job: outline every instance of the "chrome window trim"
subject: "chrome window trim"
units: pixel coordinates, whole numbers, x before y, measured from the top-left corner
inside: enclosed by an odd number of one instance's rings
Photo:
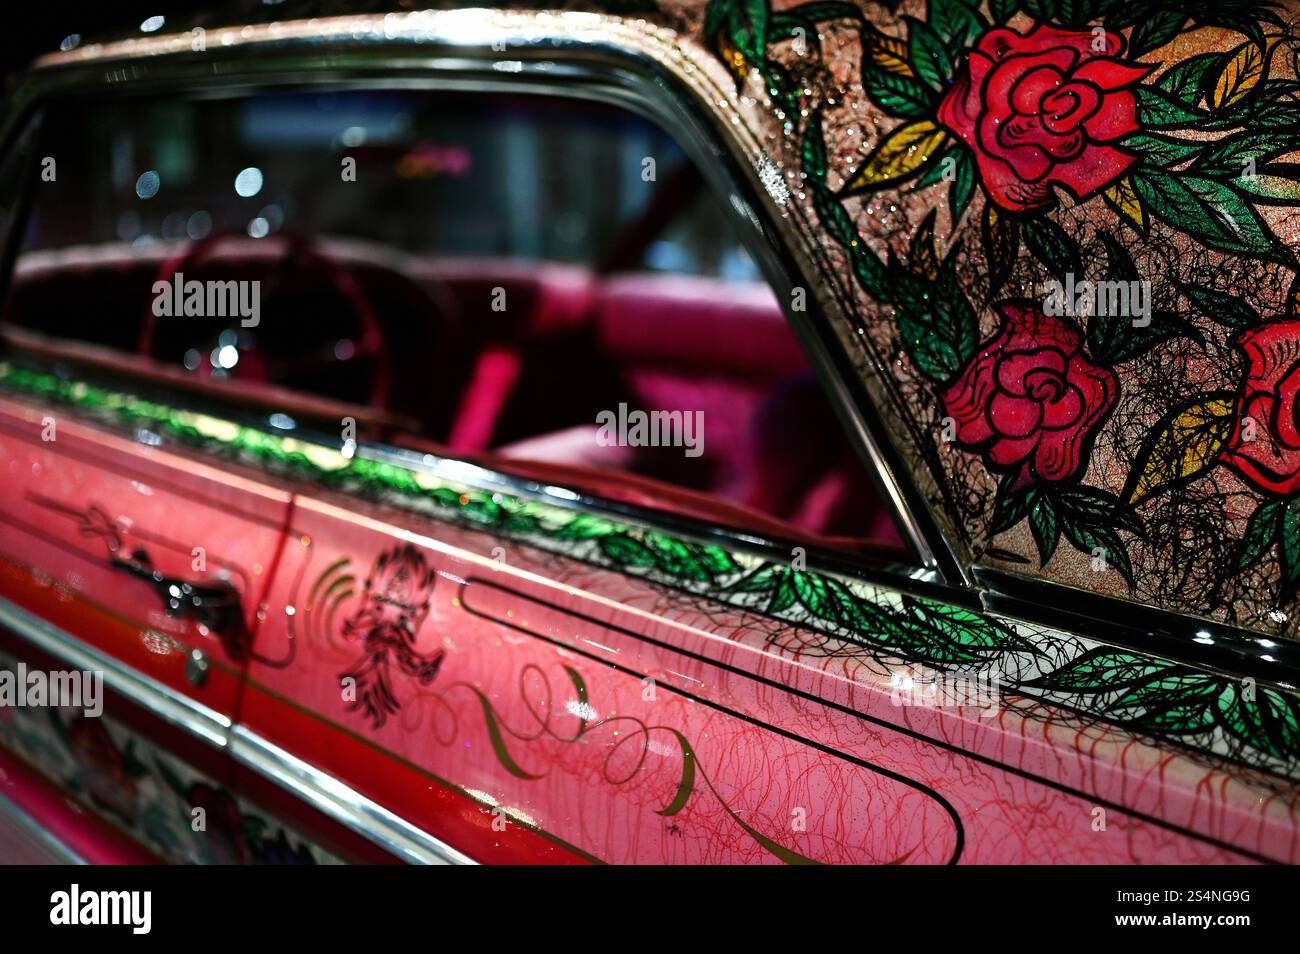
[[[807,312],[791,308],[794,287],[819,288],[791,254],[783,226],[769,208],[758,174],[736,136],[693,88],[663,62],[631,46],[635,37],[672,31],[590,14],[473,10],[366,15],[208,30],[209,53],[191,53],[189,33],[125,40],[42,57],[3,123],[7,134],[36,103],[47,98],[102,88],[106,80],[119,92],[174,91],[189,86],[223,95],[272,87],[370,86],[454,90],[495,90],[586,98],[621,106],[660,125],[696,164],[776,295],[847,435],[919,560],[922,578],[969,587],[972,578],[923,498],[814,293]],[[573,24],[594,19],[621,24],[627,44],[614,43],[611,30],[575,35]],[[745,532],[723,529],[722,534],[744,542]],[[855,564],[852,555],[839,555],[837,562]],[[212,58],[224,57],[218,71]]]
[[[0,626],[45,652],[77,668],[103,672],[104,684],[123,698],[220,751],[313,806],[331,818],[404,861],[428,864],[473,864],[470,858],[326,773],[315,768],[244,726],[233,727],[226,717],[90,647],[76,637],[0,596]]]

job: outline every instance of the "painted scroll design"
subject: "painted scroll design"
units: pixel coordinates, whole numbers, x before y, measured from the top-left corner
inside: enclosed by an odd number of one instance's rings
[[[675,739],[681,755],[681,767],[672,799],[655,812],[663,818],[673,818],[685,809],[690,800],[706,793],[712,796],[736,825],[764,851],[786,864],[814,864],[818,862],[776,841],[744,820],[719,792],[698,759],[694,746],[680,730],[668,725],[652,725],[633,715],[598,717],[592,712],[586,682],[576,669],[568,665],[562,666],[575,698],[572,710],[576,727],[568,733],[555,725],[555,693],[548,675],[541,667],[530,662],[520,669],[516,695],[529,714],[532,724],[523,729],[509,724],[483,689],[465,682],[451,683],[443,691],[422,694],[445,719],[441,731],[435,726],[435,737],[444,746],[454,745],[460,738],[459,719],[455,708],[446,701],[446,695],[459,690],[473,694],[481,710],[492,751],[502,768],[514,777],[528,782],[545,778],[545,773],[532,772],[523,766],[511,747],[524,746],[544,738],[569,745],[590,743],[590,735],[608,729],[616,739],[609,743],[600,766],[602,781],[615,788],[628,784],[643,772],[656,735]],[[627,746],[634,746],[630,768],[619,770],[615,765]],[[541,688],[540,699],[529,691],[530,678]],[[906,855],[889,863],[904,863]]]

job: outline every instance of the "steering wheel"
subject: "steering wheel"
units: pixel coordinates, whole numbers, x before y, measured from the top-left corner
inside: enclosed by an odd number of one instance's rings
[[[259,324],[245,328],[239,315],[230,316],[225,328],[213,335],[211,321],[204,322],[205,336],[185,350],[197,350],[201,357],[196,371],[204,378],[214,378],[218,369],[217,356],[225,343],[238,343],[237,361],[222,369],[235,378],[276,383],[290,377],[300,379],[335,371],[354,362],[371,362],[367,402],[372,408],[387,409],[392,388],[394,361],[382,326],[362,287],[347,265],[327,254],[316,242],[298,235],[285,233],[255,241],[284,243],[284,253],[272,262],[259,292]],[[328,284],[348,306],[348,317],[356,332],[350,336],[331,334],[314,344],[302,333],[310,325],[304,320],[292,335],[265,335],[266,304],[283,284],[291,264],[317,268],[325,273]],[[210,233],[162,263],[150,289],[162,282],[170,289],[177,275],[203,261],[223,239],[244,236],[236,231]],[[151,299],[142,324],[136,351],[139,355],[156,360],[157,317]],[[194,317],[176,317],[170,320],[177,324],[195,321]]]

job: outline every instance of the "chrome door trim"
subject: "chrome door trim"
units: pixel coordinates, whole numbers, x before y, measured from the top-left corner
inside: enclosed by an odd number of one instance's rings
[[[173,690],[151,677],[140,673],[0,595],[0,624],[38,648],[65,661],[76,668],[102,674],[105,686],[135,703],[163,721],[185,731],[218,749],[226,749],[232,723],[230,719],[214,710]]]
[[[229,753],[234,759],[395,856],[409,862],[431,864],[473,864],[470,858],[384,808],[374,801],[244,727],[234,727],[226,717],[147,676],[138,673],[98,650],[85,645],[81,640],[0,596],[0,626],[45,652],[79,669],[102,672],[105,686],[132,703],[216,749]]]
[[[234,726],[229,752],[237,762],[257,772],[337,821],[405,861],[420,864],[477,864],[472,859],[334,778],[243,726]]]
[[[0,794],[0,816],[16,828],[41,850],[47,854],[54,863],[69,865],[88,865],[89,862],[38,822],[31,815],[1,792]]]

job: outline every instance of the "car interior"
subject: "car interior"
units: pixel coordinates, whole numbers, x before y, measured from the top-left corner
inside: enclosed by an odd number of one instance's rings
[[[623,110],[590,102],[485,94],[445,101],[430,92],[402,91],[273,94],[224,99],[67,103],[41,118],[39,154],[102,169],[103,195],[36,194],[2,317],[9,345],[184,384],[210,398],[328,418],[340,408],[357,408],[389,444],[470,460],[523,477],[743,529],[896,560],[906,554],[894,522],[847,437],[777,300],[744,251],[722,205],[681,150],[656,127]],[[702,413],[702,454],[689,457],[680,446],[621,446],[598,440],[597,415],[620,408]],[[259,319],[158,315],[155,289],[193,281],[260,282]]]

